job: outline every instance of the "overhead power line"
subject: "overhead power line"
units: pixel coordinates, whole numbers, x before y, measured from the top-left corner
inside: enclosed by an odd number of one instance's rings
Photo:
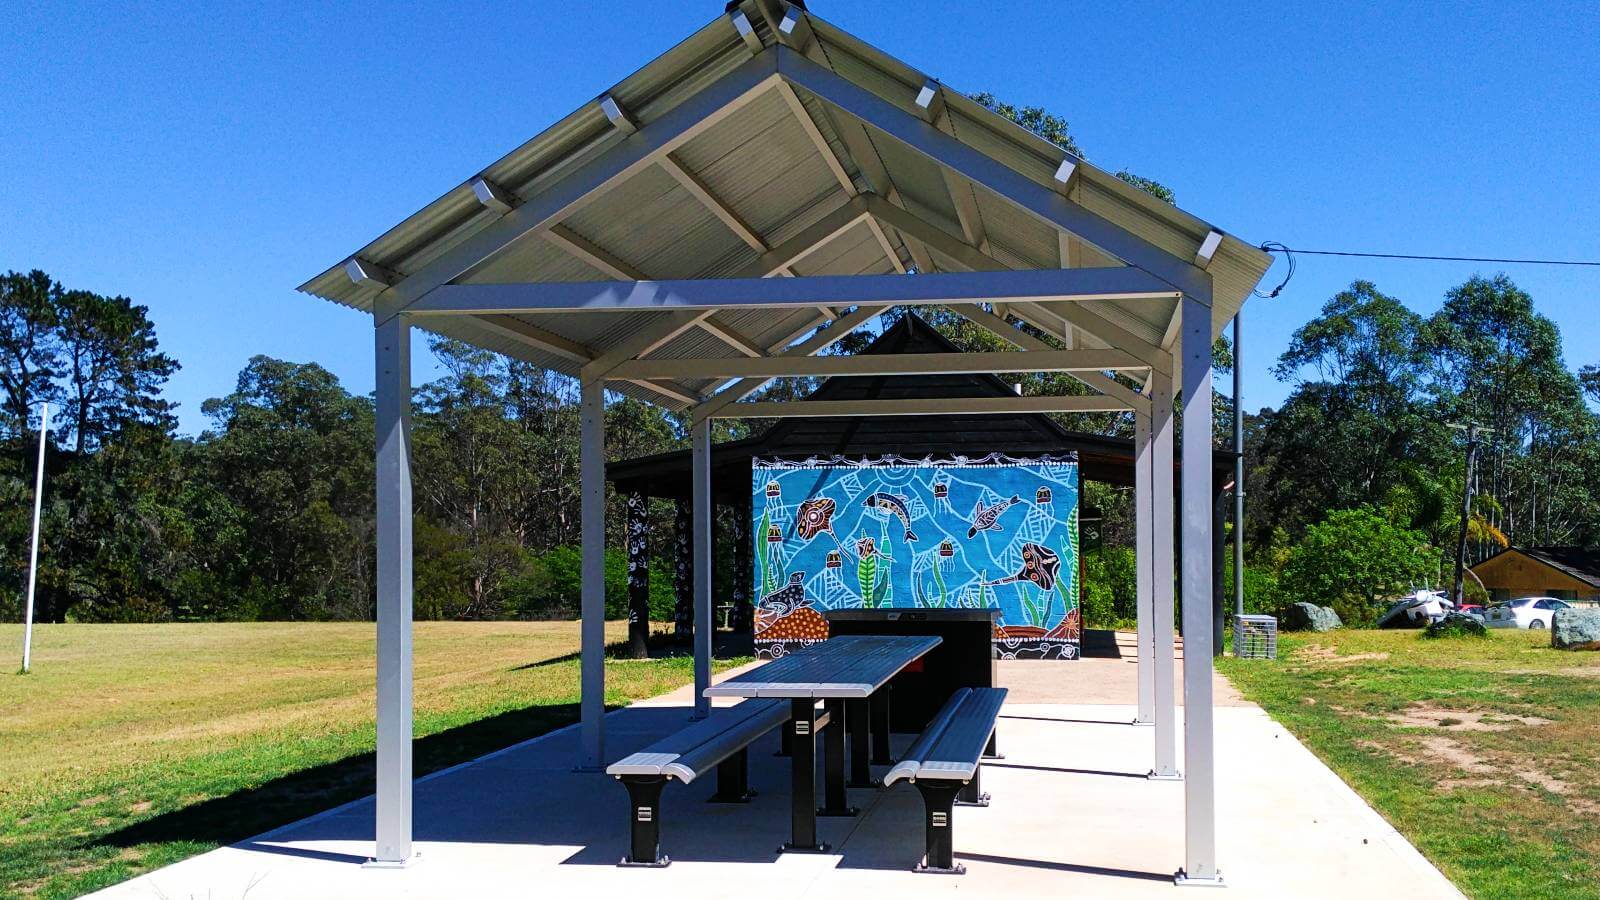
[[[1476,262],[1533,265],[1600,267],[1600,261],[1481,257],[1342,251],[1289,248],[1273,241],[1262,245],[1260,249],[1270,252],[1293,254],[1371,258],[1434,261]]]
[[[1260,249],[1266,252],[1283,254],[1288,267],[1284,277],[1276,288],[1266,293],[1256,290],[1252,292],[1255,296],[1267,299],[1278,297],[1294,276],[1296,265],[1295,254],[1396,260],[1437,261],[1580,267],[1600,267],[1600,260],[1568,260],[1484,257],[1327,250],[1314,250],[1290,248],[1281,243],[1269,241],[1260,245]]]

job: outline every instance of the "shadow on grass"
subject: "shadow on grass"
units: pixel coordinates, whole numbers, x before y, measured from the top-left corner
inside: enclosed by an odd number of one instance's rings
[[[154,816],[100,837],[93,844],[122,848],[145,844],[184,841],[230,844],[374,793],[375,754],[369,751],[278,777],[263,784]],[[530,706],[502,713],[417,739],[413,745],[415,774],[419,776],[466,761],[571,724],[579,720],[579,704],[573,703]]]
[[[686,658],[693,658],[693,644],[666,633],[658,633],[651,636],[647,644],[648,655],[643,661]],[[730,659],[754,656],[753,636],[748,632],[739,633],[720,631],[714,636],[713,659]],[[510,671],[524,671],[580,661],[582,652],[575,651],[562,655],[514,666]],[[642,661],[630,655],[630,644],[624,640],[608,644],[605,649],[606,663]]]

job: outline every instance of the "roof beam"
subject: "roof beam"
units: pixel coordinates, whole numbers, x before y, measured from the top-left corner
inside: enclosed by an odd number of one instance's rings
[[[851,117],[870,126],[938,164],[951,169],[1058,230],[1072,233],[1120,260],[1146,270],[1180,290],[1210,302],[1211,290],[1210,278],[1203,270],[1077,204],[1056,190],[1044,186],[946,134],[892,103],[786,48],[778,46],[780,76]]]
[[[394,270],[357,256],[348,259],[344,265],[345,272],[353,284],[371,286],[382,288],[391,286],[399,281],[400,277]]]
[[[1068,303],[1041,303],[1037,304],[1024,304],[1012,310],[1035,314],[1041,311],[1060,321],[1063,327],[1071,326],[1110,345],[1134,354],[1147,361],[1159,372],[1170,375],[1170,352],[1137,336],[1081,305]]]
[[[434,315],[612,310],[701,310],[830,306],[937,304],[1070,300],[1176,298],[1177,291],[1151,274],[1133,267],[995,271],[927,274],[912,279],[893,275],[816,276],[801,278],[755,278],[691,280],[564,282],[444,285],[412,305],[408,311],[419,316]]]
[[[764,252],[769,249],[767,243],[725,203],[714,195],[703,182],[669,154],[660,159],[660,165],[679,185],[719,219],[743,241],[755,251]]]
[[[756,34],[750,21],[743,11],[736,7],[728,13],[729,19],[739,37],[753,53],[760,53],[765,48],[760,39]]]
[[[555,225],[539,233],[543,238],[602,273],[615,280],[632,281],[648,280],[648,276],[619,258],[563,225]]]
[[[782,273],[835,238],[852,228],[868,216],[866,209],[860,205],[846,202],[820,220],[766,253],[736,277],[749,278],[769,277]]]
[[[471,180],[470,185],[480,204],[486,208],[501,214],[507,213],[520,203],[520,199],[494,182],[481,175]]]
[[[1207,234],[1197,252],[1195,260],[1195,265],[1203,269],[1208,268],[1223,239],[1223,235],[1220,231],[1212,230]]]
[[[475,317],[474,323],[499,335],[533,348],[580,364],[586,364],[600,355],[597,350],[511,316],[494,315]]]
[[[762,357],[766,355],[766,350],[742,333],[715,317],[708,317],[698,323],[700,328],[747,357]]]
[[[1112,398],[1096,395],[1066,396],[926,398],[874,400],[811,400],[764,402],[760,401],[729,404],[703,416],[696,410],[696,418],[842,417],[920,415],[1010,415],[1036,413],[1124,412],[1130,409],[1128,405]]]
[[[1119,350],[1039,350],[1035,351],[913,353],[838,356],[805,356],[643,359],[622,362],[611,370],[610,377],[620,378],[809,377],[912,375],[935,374],[985,374],[995,372],[1086,372],[1148,368],[1147,364]]]
[[[636,329],[610,350],[582,367],[580,374],[582,381],[590,381],[606,377],[618,364],[645,356],[692,328],[705,318],[711,315],[712,311],[674,311],[661,316],[643,327]]]
[[[576,165],[569,174],[393,284],[380,300],[379,318],[398,312],[440,286],[446,284],[525,235],[557,223],[598,196],[655,163],[659,159],[749,103],[776,83],[776,47],[756,56],[586,163]]]
[[[618,379],[646,389],[678,402],[677,409],[699,402],[704,398],[684,387],[673,383],[656,380],[636,379]]]
[[[976,306],[953,307],[954,311],[1003,340],[1023,350],[1036,352],[1054,350],[1048,343],[1006,322],[1003,316],[987,312]],[[1099,372],[1070,372],[1073,377],[1100,393],[1120,401],[1138,411],[1149,412],[1149,400],[1134,390]]]
[[[862,306],[818,330],[805,340],[781,352],[781,357],[802,357],[822,352],[887,310],[887,306]],[[736,380],[731,386],[696,406],[693,412],[694,422],[715,416],[718,411],[760,389],[773,379],[764,377],[752,377]],[[723,385],[717,385],[713,390],[719,389]]]

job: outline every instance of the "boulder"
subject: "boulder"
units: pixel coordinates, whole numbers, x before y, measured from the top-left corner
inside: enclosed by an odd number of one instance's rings
[[[1431,623],[1424,629],[1423,636],[1430,638],[1457,637],[1488,637],[1488,631],[1485,625],[1476,617],[1461,613],[1451,612],[1439,620]]]
[[[1318,606],[1308,602],[1297,602],[1289,606],[1284,613],[1282,626],[1285,631],[1305,631],[1326,632],[1342,626],[1342,622],[1337,614],[1329,607]]]
[[[1555,611],[1553,618],[1553,626],[1551,630],[1552,647],[1558,649],[1581,650],[1600,650],[1600,609],[1584,609],[1570,608]]]

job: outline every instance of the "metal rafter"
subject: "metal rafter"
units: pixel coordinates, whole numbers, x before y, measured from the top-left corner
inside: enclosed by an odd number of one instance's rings
[[[930,398],[875,400],[814,400],[773,402],[757,401],[730,404],[702,418],[748,418],[930,415],[948,414],[989,415],[1048,413],[1127,412],[1130,408],[1128,404],[1102,396],[1070,396]]]
[[[809,338],[783,351],[780,356],[806,356],[824,351],[889,308],[881,305],[860,307],[817,331]],[[693,412],[695,420],[714,416],[718,410],[738,401],[761,388],[773,379],[764,377],[752,377],[735,380],[731,386],[698,405]]]
[[[937,374],[982,374],[992,372],[1088,372],[1146,368],[1144,363],[1118,350],[1049,350],[880,354],[876,355],[666,358],[625,360],[611,369],[607,377],[627,379],[738,377],[836,377]]]
[[[444,285],[413,305],[408,312],[418,316],[507,313],[520,314],[565,311],[700,309],[704,310],[885,304],[933,304],[1115,299],[1174,299],[1171,287],[1143,270],[1127,267],[1062,270],[1016,270],[925,274],[910,279],[896,275],[830,275],[801,278],[709,279],[641,281],[544,282]]]

